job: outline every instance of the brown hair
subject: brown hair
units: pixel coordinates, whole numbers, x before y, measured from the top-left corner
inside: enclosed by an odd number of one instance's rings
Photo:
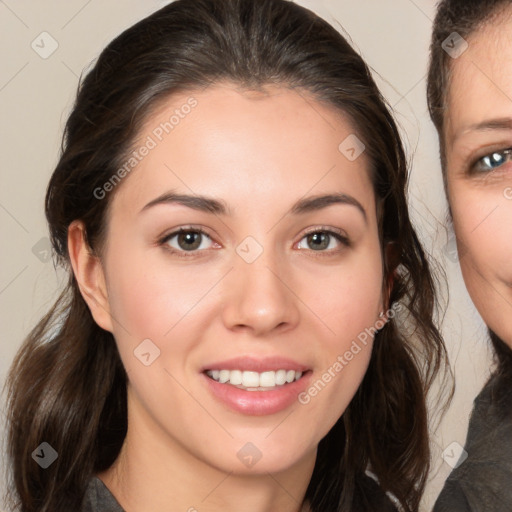
[[[106,47],[79,87],[77,99],[66,125],[61,156],[49,183],[46,200],[46,214],[56,256],[69,272],[69,283],[54,307],[27,337],[15,360],[8,379],[9,453],[17,504],[22,512],[78,510],[90,476],[108,468],[118,456],[126,431],[126,376],[112,335],[97,326],[83,300],[70,267],[67,246],[67,229],[75,218],[85,222],[88,244],[97,255],[101,248],[107,208],[113,194],[99,201],[93,192],[111,178],[125,159],[151,109],[175,92],[204,87],[225,80],[250,89],[275,84],[302,90],[349,116],[371,163],[371,176],[380,209],[380,236],[383,249],[393,242],[397,261],[384,261],[384,290],[391,281],[390,302],[403,304],[411,330],[404,330],[403,319],[392,318],[376,335],[369,368],[360,387],[345,413],[320,443],[315,467],[306,495],[312,511],[375,511],[364,474],[369,467],[377,477],[382,491],[392,493],[406,512],[417,511],[429,468],[429,440],[425,396],[436,374],[446,363],[445,347],[432,318],[436,311],[435,286],[426,257],[409,218],[406,201],[407,164],[398,129],[363,60],[333,27],[307,10],[291,2],[280,0],[177,0],[128,29]],[[60,454],[55,462],[44,471],[31,459],[31,452],[44,440]]]
[[[445,189],[447,193],[446,180],[446,152],[444,126],[447,103],[447,97],[450,84],[450,75],[452,66],[455,62],[442,47],[442,43],[454,32],[466,39],[485,25],[491,22],[502,14],[503,10],[511,6],[510,0],[442,0],[439,4],[433,26],[433,30],[430,48],[430,58],[427,82],[427,96],[428,106],[431,118],[438,132],[440,145],[441,161]],[[494,348],[498,364],[498,373],[512,375],[512,349],[493,332],[489,330],[490,337]]]

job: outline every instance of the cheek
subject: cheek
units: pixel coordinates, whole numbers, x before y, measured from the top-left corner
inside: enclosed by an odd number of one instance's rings
[[[216,282],[218,270],[207,266],[200,270],[170,265],[163,249],[141,250],[131,248],[123,258],[116,258],[115,250],[110,253],[110,264],[107,271],[109,300],[112,315],[121,327],[116,334],[116,338],[123,340],[128,332],[134,343],[146,338],[163,340],[170,331],[195,308],[205,294]]]
[[[486,324],[504,340],[512,341],[512,333],[510,321],[510,306],[512,299],[512,202],[499,194],[496,190],[492,193],[480,190],[470,194],[455,195],[452,206],[455,232],[458,238],[459,259],[465,283],[472,300]]]
[[[365,376],[372,353],[375,322],[368,322],[369,314],[357,320],[361,322],[358,330],[348,328],[334,340],[324,346],[325,353],[324,363],[314,375],[308,387],[298,397],[299,405],[303,407],[306,418],[315,418],[315,422],[303,421],[303,429],[311,428],[311,437],[317,437],[318,442],[329,431],[344,413],[352,400]],[[347,328],[355,323],[355,319],[351,318],[349,323],[344,324]]]
[[[464,192],[453,191],[452,208],[454,227],[458,242],[459,259],[465,278],[470,281],[483,277],[487,280],[499,279],[511,282],[512,278],[512,217],[512,201],[508,201],[495,191],[485,191],[476,190]]]
[[[346,339],[356,335],[361,329],[373,324],[382,309],[382,262],[380,256],[380,250],[377,245],[371,251],[355,253],[348,259],[337,267],[326,269],[311,282],[305,295],[311,297],[311,302],[317,305],[327,323],[333,330],[336,338]]]
[[[352,263],[334,268],[324,274],[316,276],[316,287],[310,286],[303,289],[305,297],[309,297],[312,304],[317,305],[315,311],[328,329],[321,329],[325,333],[317,342],[317,352],[321,361],[316,377],[299,401],[303,405],[311,408],[311,413],[322,419],[322,424],[329,428],[333,425],[344,411],[356,392],[366,372],[371,355],[375,333],[385,325],[385,321],[379,317],[382,307],[382,275],[379,249],[377,245],[375,250],[364,254],[359,253]],[[318,291],[322,284],[324,293]]]

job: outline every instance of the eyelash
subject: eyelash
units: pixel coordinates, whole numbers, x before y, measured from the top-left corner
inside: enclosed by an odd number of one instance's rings
[[[478,158],[471,164],[469,169],[471,174],[475,175],[482,174],[487,174],[492,172],[500,168],[508,162],[512,161],[512,148],[509,148],[501,150],[497,150]],[[504,159],[502,163],[495,167],[484,170],[477,170],[478,165],[484,165],[483,162],[484,159],[490,159],[496,155],[498,155]]]
[[[198,253],[206,251],[207,249],[188,251],[182,250],[178,250],[169,246],[168,242],[173,238],[181,234],[192,233],[198,233],[208,238],[213,241],[210,235],[204,230],[200,228],[187,227],[185,228],[180,228],[162,237],[158,240],[158,244],[162,246],[173,254],[183,258],[189,258],[197,256]],[[350,247],[351,243],[348,237],[341,231],[337,231],[330,228],[325,228],[321,227],[305,232],[299,241],[299,243],[305,238],[311,235],[319,233],[334,237],[339,242],[346,247]],[[323,256],[338,253],[340,249],[336,250],[331,249],[329,250],[316,251],[310,248],[309,251],[315,253],[319,256]]]

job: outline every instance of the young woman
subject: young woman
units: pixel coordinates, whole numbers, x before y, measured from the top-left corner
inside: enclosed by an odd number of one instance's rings
[[[430,464],[425,394],[445,359],[444,346],[432,319],[435,308],[434,284],[425,255],[409,220],[406,203],[406,161],[397,128],[363,61],[336,30],[304,8],[282,0],[178,0],[131,27],[107,47],[81,85],[66,128],[62,154],[47,191],[46,213],[57,258],[69,270],[69,283],[56,305],[30,334],[13,364],[9,381],[10,449],[14,494],[20,510],[233,511],[393,511],[417,511]]]
[[[467,458],[449,477],[435,507],[435,512],[450,511],[495,512],[512,510],[512,348],[512,89],[512,4],[508,1],[489,0],[476,2],[446,0],[440,3],[434,25],[428,86],[428,98],[431,115],[439,133],[444,178],[459,251],[459,258],[465,282],[472,299],[490,330],[491,338],[496,354],[497,364],[488,382],[475,401],[466,443]]]

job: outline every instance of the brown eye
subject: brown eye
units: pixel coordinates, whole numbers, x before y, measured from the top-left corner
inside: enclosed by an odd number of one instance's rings
[[[199,249],[205,249],[210,248],[212,241],[206,233],[196,230],[181,230],[167,236],[162,242],[167,244],[172,248],[180,252],[185,251],[189,252],[198,250]]]
[[[180,248],[184,250],[194,250],[198,248],[201,244],[201,240],[202,234],[195,232],[190,232],[186,233],[182,233],[177,236],[177,242]]]

